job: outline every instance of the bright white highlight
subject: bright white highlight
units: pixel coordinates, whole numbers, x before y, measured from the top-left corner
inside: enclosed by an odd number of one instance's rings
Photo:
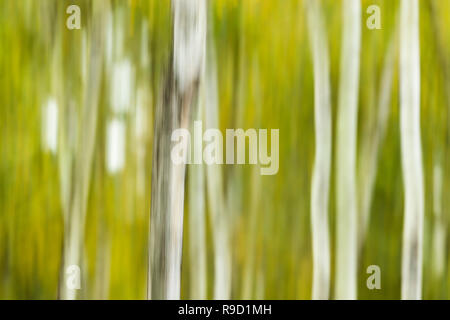
[[[44,149],[51,152],[51,153],[55,154],[57,150],[58,132],[58,106],[56,101],[54,98],[50,98],[46,104],[43,108],[42,119],[42,138],[44,145]]]
[[[107,159],[106,157],[107,164],[107,168],[108,172],[112,173],[116,173],[121,170],[124,166],[125,160],[125,134],[126,134],[124,121],[115,119],[109,123],[107,130]]]
[[[114,112],[125,112],[129,109],[132,97],[133,79],[133,70],[130,61],[126,59],[114,65],[113,70],[112,76],[111,99],[111,105]]]

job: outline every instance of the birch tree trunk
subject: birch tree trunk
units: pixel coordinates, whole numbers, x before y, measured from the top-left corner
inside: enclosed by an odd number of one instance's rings
[[[257,290],[264,290],[264,278],[262,274],[261,260],[258,254],[258,240],[259,231],[262,227],[262,218],[260,214],[262,210],[261,202],[264,185],[261,175],[261,165],[256,165],[250,170],[251,189],[250,196],[248,201],[249,205],[248,210],[248,227],[246,243],[246,259],[243,269],[243,280],[241,288],[241,299],[247,300],[250,299],[260,299],[259,297],[263,296],[265,292]],[[259,59],[254,59],[252,69],[252,84],[248,91],[253,92],[254,105],[258,106],[262,105],[262,96],[260,80],[261,78],[259,63]],[[262,121],[262,108],[256,108],[254,116],[254,120],[251,125],[256,128],[261,127]],[[242,196],[234,195],[231,200],[241,202]],[[242,187],[233,191],[236,193],[242,195]],[[239,217],[235,217],[235,225],[240,220]],[[235,207],[240,208],[240,203]],[[245,110],[244,105],[240,108]],[[231,191],[227,194],[231,196]],[[235,258],[233,261],[239,260]]]
[[[429,0],[427,2],[431,20],[432,32],[434,36],[434,40],[435,48],[437,52],[439,63],[442,71],[444,83],[444,88],[446,100],[447,108],[447,124],[446,139],[447,146],[450,145],[450,64],[449,59],[444,46],[445,41],[442,30],[440,26],[439,21],[438,9],[436,4],[436,0]],[[446,148],[445,158],[448,159],[450,154],[449,150],[450,148]],[[444,170],[448,172],[450,169],[450,163],[448,160],[447,164]]]
[[[361,7],[360,0],[343,0],[343,24],[339,93],[337,128],[337,157],[336,176],[337,230],[336,277],[336,290],[335,295],[337,299],[357,299],[357,294],[356,282],[357,278],[357,205],[355,172],[356,168],[356,144],[358,107],[359,73],[361,30]]]
[[[251,172],[252,190],[251,195],[249,200],[250,204],[249,209],[249,225],[247,235],[248,236],[246,252],[246,261],[243,270],[242,299],[246,300],[253,299],[259,293],[255,291],[257,277],[257,268],[255,268],[256,258],[257,252],[256,254],[257,245],[256,247],[258,220],[258,212],[260,212],[259,200],[261,196],[262,183],[260,177],[260,166],[254,166]]]
[[[76,290],[70,288],[67,284],[69,274],[66,273],[69,267],[73,265],[81,268],[82,258],[82,250],[84,239],[84,228],[91,173],[96,136],[96,132],[98,111],[98,104],[101,80],[103,37],[102,29],[104,20],[105,2],[93,2],[93,8],[92,29],[90,34],[88,70],[89,70],[88,77],[85,89],[84,104],[82,114],[82,127],[79,133],[78,146],[77,152],[75,156],[75,163],[73,187],[72,191],[73,195],[69,207],[69,214],[65,220],[64,235],[63,261],[62,265],[59,294],[61,299],[74,299],[77,297]]]
[[[213,295],[214,299],[229,299],[231,292],[231,253],[229,232],[230,230],[230,220],[227,215],[223,185],[223,177],[220,164],[211,164],[206,167],[207,196],[213,234],[214,248],[214,291]],[[210,40],[208,44],[208,51],[205,70],[206,76],[206,92],[205,125],[206,129],[211,128],[219,129],[219,116],[217,90],[217,72],[214,48]],[[223,154],[220,154],[218,158],[223,159]],[[217,151],[222,152],[222,150]]]
[[[190,286],[191,290],[190,295],[190,299],[206,299],[207,289],[207,276],[206,253],[206,242],[205,203],[205,168],[203,164],[192,164],[189,168],[189,216],[190,220],[189,224],[190,238]],[[202,121],[204,112],[204,77],[201,78],[199,97],[194,114],[193,121]],[[197,147],[194,141],[194,148]],[[200,153],[202,151],[200,144]]]
[[[148,297],[154,299],[180,299],[180,281],[184,202],[184,192],[185,164],[174,164],[171,160],[171,137],[173,130],[181,128],[189,129],[190,111],[197,96],[203,58],[205,52],[206,30],[206,0],[173,0],[172,5],[174,28],[173,50],[162,102],[158,104],[155,117],[154,147],[153,154],[151,210],[149,244]]]
[[[330,260],[328,214],[329,193],[331,158],[331,152],[332,148],[331,135],[332,125],[331,121],[330,98],[329,55],[326,31],[320,1],[310,0],[307,4],[308,24],[314,64],[314,89],[315,111],[315,125],[316,149],[311,191],[311,221],[313,252],[313,280],[312,299],[329,299],[330,275]]]
[[[55,95],[58,107],[58,122],[59,126],[58,137],[58,166],[60,193],[60,198],[63,216],[64,228],[63,240],[61,254],[61,264],[59,272],[59,281],[57,295],[58,299],[70,298],[65,280],[66,265],[65,250],[67,243],[68,222],[70,215],[70,204],[72,203],[73,193],[72,191],[73,187],[72,181],[74,177],[73,164],[75,160],[76,148],[74,136],[78,130],[76,109],[73,101],[66,100],[66,95],[64,83],[66,83],[65,79],[63,51],[62,32],[59,27],[54,30],[54,38],[52,64],[52,74],[51,78],[52,94]],[[82,46],[82,52],[87,51]],[[71,293],[73,299],[75,291]],[[83,38],[86,38],[86,34],[83,34]]]
[[[433,171],[433,222],[432,245],[432,261],[433,279],[437,281],[443,281],[442,277],[446,266],[446,239],[447,227],[442,212],[442,196],[443,174],[441,160],[435,160]]]
[[[441,281],[446,267],[445,252],[446,254],[447,224],[447,220],[443,211],[443,200],[442,195],[448,188],[448,179],[445,178],[449,176],[450,168],[450,161],[442,161],[442,157],[449,160],[450,150],[449,152],[450,138],[450,65],[445,49],[443,36],[439,21],[438,9],[436,4],[436,0],[431,0],[427,2],[431,20],[435,46],[438,56],[443,75],[445,96],[446,97],[447,119],[446,136],[445,145],[438,144],[435,153],[439,155],[435,161],[433,175],[433,209],[434,215],[433,248],[432,263],[434,276],[434,280]],[[444,152],[439,151],[440,148],[445,148]]]
[[[420,68],[419,33],[419,9],[417,0],[401,0],[400,34],[400,121],[402,166],[405,200],[402,258],[402,299],[420,299],[422,287],[422,258],[423,236],[424,202],[422,155],[420,124]]]
[[[358,226],[358,257],[360,254],[365,241],[370,217],[370,209],[372,201],[374,185],[376,180],[379,154],[380,147],[384,139],[389,118],[391,102],[391,98],[396,51],[397,47],[396,43],[397,27],[389,42],[387,51],[385,56],[383,69],[381,75],[377,105],[377,111],[376,122],[374,132],[364,137],[360,154],[359,153],[358,192],[358,204],[360,219]]]

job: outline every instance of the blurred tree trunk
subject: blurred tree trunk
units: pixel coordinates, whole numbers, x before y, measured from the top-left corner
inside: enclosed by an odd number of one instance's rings
[[[442,30],[439,24],[439,20],[438,9],[434,0],[427,1],[430,14],[435,46],[438,56],[439,62],[443,75],[447,112],[446,138],[443,144],[439,143],[435,149],[435,153],[439,155],[435,161],[433,175],[433,214],[434,218],[433,229],[433,249],[432,258],[433,278],[437,283],[441,283],[446,266],[445,253],[446,255],[447,229],[447,224],[448,218],[443,211],[444,200],[448,202],[448,198],[443,200],[442,193],[449,189],[450,161],[448,160],[450,156],[450,66],[444,45],[444,40],[442,36]],[[442,157],[447,160],[443,165]],[[435,127],[440,127],[437,123]]]
[[[419,35],[419,7],[417,0],[401,0],[400,35],[400,119],[401,153],[405,200],[402,258],[402,299],[420,299],[422,288],[422,264],[424,201],[422,154],[420,126],[420,58]]]
[[[255,265],[256,261],[256,254],[257,245],[256,247],[258,220],[258,212],[260,212],[259,200],[261,199],[261,195],[262,183],[260,173],[260,165],[255,165],[251,170],[250,176],[252,188],[251,195],[249,201],[249,225],[247,235],[247,243],[245,264],[243,270],[242,299],[246,300],[250,299],[254,299],[256,286],[257,276],[257,269]]]
[[[72,197],[69,203],[68,215],[65,220],[64,237],[63,260],[61,273],[59,294],[61,299],[74,299],[77,297],[76,290],[72,290],[67,286],[67,282],[69,274],[66,273],[68,267],[74,265],[82,268],[83,256],[82,251],[84,240],[84,228],[92,165],[96,136],[99,94],[100,90],[103,47],[103,34],[104,13],[109,9],[107,6],[108,2],[92,2],[93,8],[92,28],[89,32],[89,46],[88,77],[85,90],[81,126],[79,133],[78,146],[75,158],[73,177],[73,184]]]
[[[446,146],[445,144],[446,150],[445,158],[449,160],[450,152],[450,88],[450,65],[446,51],[444,46],[445,40],[443,36],[442,31],[438,23],[439,19],[436,6],[436,1],[434,0],[427,1],[431,17],[431,24],[433,32],[435,45],[438,56],[440,66],[443,74],[444,84],[444,88],[446,100],[447,108],[447,117]],[[445,170],[450,171],[450,161],[447,161]]]
[[[313,173],[311,189],[311,221],[313,252],[313,280],[312,299],[329,299],[330,275],[330,260],[328,210],[332,141],[332,124],[331,119],[330,94],[329,54],[326,30],[320,1],[314,0],[307,1],[307,10],[310,39],[314,64],[314,83],[316,152]]]
[[[261,176],[261,165],[256,165],[252,167],[250,174],[250,185],[252,186],[250,195],[248,211],[248,229],[246,243],[246,259],[243,271],[243,281],[241,289],[241,299],[261,299],[264,295],[264,279],[261,275],[261,264],[258,253],[258,242],[262,240],[258,239],[259,231],[263,225],[261,222],[261,202],[264,185]],[[262,106],[261,77],[258,59],[254,59],[252,69],[252,85],[249,89],[253,94],[253,103],[257,106]],[[252,126],[256,128],[261,127],[262,119],[262,112],[261,108],[256,108]],[[242,193],[238,188],[237,192]],[[231,201],[236,200],[236,196]],[[230,191],[227,195],[231,195]]]
[[[189,222],[190,268],[190,299],[207,299],[207,276],[206,253],[206,243],[205,194],[205,168],[202,162],[201,164],[193,164],[189,166]],[[199,98],[193,111],[193,121],[202,121],[203,119],[205,100],[204,94],[205,90],[205,80],[203,74],[200,81]],[[194,143],[194,148],[200,147],[200,152],[203,152],[202,148]],[[191,133],[195,130],[191,127]]]
[[[433,221],[432,244],[432,279],[440,283],[441,283],[446,265],[446,249],[447,227],[442,211],[442,195],[443,175],[443,171],[440,157],[436,158],[433,170]]]
[[[181,128],[189,129],[190,114],[192,106],[197,96],[203,58],[205,50],[206,30],[206,0],[173,0],[172,4],[174,31],[172,55],[164,90],[162,103],[158,104],[155,117],[155,126],[152,177],[152,186],[149,246],[148,298],[157,299],[180,299],[180,281],[184,203],[184,192],[185,164],[176,165],[171,160],[171,137],[173,130]]]
[[[208,210],[211,216],[211,220],[214,248],[214,291],[213,295],[214,299],[229,299],[231,292],[231,259],[230,236],[230,218],[227,214],[223,185],[223,178],[222,169],[220,164],[211,164],[206,167]],[[214,47],[212,40],[210,27],[208,33],[208,41],[205,74],[205,95],[206,99],[205,114],[205,129],[219,129],[219,116],[216,57]],[[223,159],[223,154],[220,154],[218,158]],[[222,150],[217,151],[222,152]]]
[[[380,82],[377,103],[377,112],[374,129],[362,137],[361,149],[359,154],[358,179],[358,211],[360,219],[358,226],[358,255],[359,257],[365,241],[370,217],[370,211],[373,195],[373,191],[377,174],[378,160],[380,147],[383,142],[385,135],[390,113],[394,68],[397,49],[397,27],[389,42],[384,61]]]
[[[355,173],[356,169],[356,150],[359,80],[361,25],[361,5],[360,0],[343,0],[343,25],[339,90],[336,157],[337,157],[336,172],[337,235],[336,244],[337,248],[336,257],[336,287],[335,298],[340,299],[357,299],[357,293],[357,202]]]

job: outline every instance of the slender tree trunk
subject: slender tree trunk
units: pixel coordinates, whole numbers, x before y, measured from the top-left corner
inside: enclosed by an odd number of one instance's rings
[[[264,284],[264,277],[262,276],[262,266],[261,257],[258,253],[258,242],[263,240],[258,236],[263,225],[261,222],[262,218],[261,213],[262,209],[261,205],[262,193],[264,188],[264,184],[260,173],[261,168],[260,164],[252,167],[250,174],[251,183],[249,184],[252,186],[250,194],[248,213],[248,231],[246,235],[246,260],[243,269],[243,281],[241,289],[241,299],[259,299],[264,293],[258,290],[263,290]],[[259,63],[259,59],[254,59],[252,63],[252,84],[250,90],[253,94],[253,103],[258,106],[262,104],[262,100],[261,85],[260,81],[261,77]],[[261,127],[262,119],[262,108],[256,108],[253,120],[252,127]],[[242,197],[242,187],[235,190],[236,195],[233,200],[238,198],[239,202],[238,207],[240,206]],[[236,221],[240,221],[239,217],[237,217]],[[229,191],[228,195],[232,194]]]
[[[223,178],[221,165],[217,164],[211,164],[206,167],[207,197],[212,226],[214,247],[214,291],[213,295],[214,299],[229,299],[231,292],[231,254],[229,230],[230,230],[230,219],[227,215],[223,185]],[[206,129],[211,128],[219,128],[219,116],[217,90],[217,76],[214,46],[209,41],[206,68],[206,92],[205,125]]]
[[[206,32],[206,0],[172,0],[174,30],[174,37],[172,57],[167,80],[165,85],[163,101],[157,107],[155,118],[154,148],[153,155],[151,211],[149,242],[148,298],[159,299],[180,299],[180,281],[184,203],[184,192],[185,164],[174,164],[171,160],[171,137],[173,130],[181,128],[189,129],[190,111],[197,96],[203,58],[205,50]]]
[[[343,0],[343,40],[342,44],[337,127],[337,155],[336,176],[337,230],[336,277],[336,290],[335,295],[337,299],[357,299],[357,294],[356,282],[357,278],[357,204],[355,172],[356,168],[356,148],[357,126],[359,79],[361,24],[361,7],[360,0]]]
[[[402,299],[420,299],[422,287],[422,260],[424,205],[424,197],[420,119],[420,58],[419,35],[419,9],[417,0],[401,0],[400,38],[400,115],[401,149],[402,166],[405,200],[402,258]]]
[[[77,152],[75,156],[75,166],[73,186],[73,197],[69,205],[69,214],[65,223],[64,238],[63,259],[60,283],[60,297],[63,299],[75,299],[77,296],[77,291],[69,288],[67,282],[69,274],[66,274],[67,268],[73,265],[78,266],[81,270],[82,264],[82,250],[84,239],[84,228],[91,173],[96,136],[96,132],[98,111],[98,101],[100,89],[103,46],[103,22],[105,7],[104,2],[93,2],[93,24],[90,33],[88,78],[85,90],[83,111],[82,112],[82,128],[79,133],[79,140]]]
[[[332,147],[331,136],[332,129],[330,103],[330,94],[329,55],[326,31],[321,6],[321,2],[316,0],[309,0],[307,4],[308,23],[314,64],[314,80],[315,120],[316,149],[311,191],[311,221],[313,252],[313,280],[312,299],[329,299],[330,275],[330,258],[328,216],[329,191],[331,159],[331,153]]]
[[[377,171],[379,154],[380,147],[384,139],[390,112],[393,77],[397,44],[397,28],[390,39],[385,57],[384,64],[381,76],[377,104],[377,111],[376,122],[374,132],[371,132],[364,138],[359,156],[358,189],[358,204],[360,219],[358,226],[358,256],[359,256],[366,238],[367,231],[370,218],[370,210]]]
[[[433,221],[432,244],[432,269],[433,271],[432,278],[439,283],[442,279],[443,274],[446,266],[446,240],[447,226],[443,217],[442,210],[442,196],[443,174],[441,160],[435,160],[433,171]]]
[[[436,0],[429,0],[427,2],[433,29],[435,47],[438,54],[439,62],[443,74],[444,84],[444,88],[446,100],[447,114],[446,139],[443,145],[439,144],[435,153],[439,154],[438,158],[435,162],[434,168],[433,197],[434,227],[433,236],[433,255],[432,262],[434,278],[437,282],[441,281],[446,265],[445,255],[446,251],[447,227],[447,220],[442,209],[444,200],[448,203],[448,199],[443,199],[442,196],[443,191],[448,190],[449,185],[447,177],[449,177],[450,169],[450,161],[447,160],[450,156],[450,72],[450,64],[443,45],[444,41],[439,22],[438,8],[436,6]],[[440,152],[438,148],[444,148],[445,151]],[[442,156],[446,161],[442,164]]]
[[[102,215],[98,219],[98,227],[96,259],[95,272],[95,279],[93,291],[94,299],[99,300],[107,300],[109,297],[110,280],[111,260],[111,242],[109,232],[109,230],[106,225],[107,223],[103,216],[104,215],[104,211],[98,214]]]
[[[447,122],[449,125],[447,125],[446,140],[447,147],[446,149],[445,158],[448,159],[450,154],[449,148],[450,144],[450,65],[449,59],[444,46],[445,41],[443,36],[442,31],[439,25],[439,19],[436,4],[436,0],[427,1],[428,6],[428,10],[430,11],[431,24],[433,32],[435,46],[438,56],[440,66],[442,71],[444,83],[444,88],[446,100],[447,108]],[[449,172],[450,168],[450,161],[447,161],[447,166],[443,169]]]
[[[58,109],[58,124],[59,128],[58,133],[58,165],[60,192],[60,198],[63,216],[63,239],[61,249],[61,263],[59,273],[59,279],[57,295],[58,299],[65,298],[68,296],[68,289],[65,280],[65,267],[66,263],[65,250],[67,243],[68,222],[70,214],[70,205],[73,200],[73,185],[72,180],[74,176],[73,164],[75,160],[76,147],[74,141],[69,138],[78,131],[77,116],[75,107],[73,101],[69,101],[66,97],[64,75],[65,77],[63,58],[63,51],[62,32],[58,27],[54,31],[54,39],[53,48],[51,85],[52,89],[52,93],[56,98]],[[84,39],[87,37],[83,34]]]
[[[189,216],[190,220],[189,224],[190,238],[190,286],[191,290],[190,295],[190,299],[206,299],[207,289],[207,276],[206,253],[206,242],[205,203],[205,168],[203,164],[194,164],[189,167]],[[199,98],[194,113],[194,121],[202,121],[204,110],[204,77],[201,78]],[[200,151],[202,152],[200,144]]]
[[[252,299],[259,293],[255,291],[257,284],[257,273],[258,268],[256,268],[256,248],[258,220],[258,212],[260,212],[259,200],[261,199],[261,194],[262,182],[260,176],[260,166],[253,166],[251,173],[252,189],[251,196],[249,200],[250,204],[249,211],[249,225],[247,235],[246,261],[244,266],[243,273],[242,296],[244,300]]]

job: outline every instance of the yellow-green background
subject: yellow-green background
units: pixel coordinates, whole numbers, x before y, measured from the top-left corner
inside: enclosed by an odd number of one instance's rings
[[[307,299],[311,298],[312,264],[310,221],[310,189],[314,150],[314,114],[312,60],[303,0],[210,0],[211,12],[208,23],[213,25],[213,45],[217,56],[220,121],[221,128],[280,128],[279,173],[273,176],[254,175],[252,166],[243,167],[233,188],[237,188],[233,215],[232,258],[232,298],[241,298],[243,269],[249,258],[248,247],[250,236],[255,240],[255,274],[262,273],[264,286],[256,297],[275,299]],[[81,105],[81,36],[91,25],[91,3],[87,0],[0,0],[0,299],[55,299],[57,294],[63,227],[57,156],[43,151],[41,137],[41,108],[50,95],[52,52],[55,30],[62,32],[61,42],[64,64],[60,81],[73,93],[74,100]],[[132,144],[127,142],[126,166],[120,174],[109,175],[105,167],[105,127],[111,115],[106,86],[108,75],[103,67],[97,132],[86,224],[82,296],[94,299],[99,231],[105,232],[110,240],[110,256],[109,299],[142,299],[146,297],[148,223],[150,210],[151,156],[152,144],[152,115],[160,95],[170,55],[171,33],[171,10],[169,0],[116,0],[111,2],[113,12],[121,8],[125,14],[125,52],[135,66],[135,81],[151,92],[148,117],[149,133],[146,145],[145,197],[136,194],[136,155]],[[401,283],[401,248],[403,216],[403,187],[400,158],[398,68],[396,63],[390,116],[385,139],[381,147],[367,240],[363,249],[358,276],[358,299],[399,299]],[[449,298],[450,282],[447,253],[443,278],[436,279],[431,271],[432,191],[433,162],[439,152],[444,155],[449,146],[446,138],[448,106],[445,99],[444,72],[436,50],[437,45],[426,0],[420,0],[421,90],[421,124],[425,185],[425,205],[423,298]],[[395,27],[399,2],[391,0],[363,0],[358,140],[362,133],[374,120],[374,96],[378,91],[381,72],[388,42]],[[333,126],[336,118],[342,22],[341,0],[323,1],[330,52]],[[441,29],[446,59],[450,60],[450,0],[437,0],[438,25]],[[182,298],[189,298],[188,226],[190,213],[186,209],[182,272]],[[70,31],[65,26],[66,6],[76,4],[81,7],[82,29]],[[366,7],[375,3],[381,7],[382,30],[366,29]],[[367,290],[365,269],[373,263],[381,267],[381,290]],[[334,174],[333,170],[330,199],[330,223],[332,258],[332,289],[333,293],[335,207]],[[207,217],[208,296],[212,297],[213,270],[211,225]],[[444,156],[443,215],[448,226],[449,204],[449,159]],[[149,68],[140,67],[142,21],[147,20],[149,38],[144,47],[150,54]],[[251,231],[249,216],[253,209],[257,215],[256,231]],[[226,188],[234,168],[227,166],[224,170]],[[131,137],[131,129],[127,127],[127,136]]]

